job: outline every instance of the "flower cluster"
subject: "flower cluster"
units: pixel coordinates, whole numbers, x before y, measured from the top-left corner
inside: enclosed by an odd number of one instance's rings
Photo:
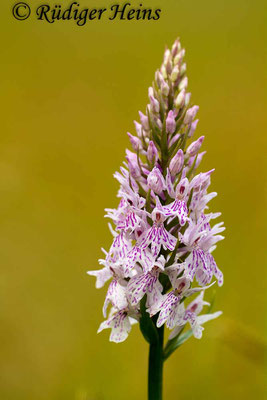
[[[203,298],[205,290],[216,282],[220,287],[223,283],[223,274],[217,266],[212,254],[217,242],[224,238],[220,234],[224,229],[221,222],[212,226],[211,221],[221,214],[208,212],[208,203],[217,193],[208,193],[212,171],[196,174],[196,170],[205,152],[201,152],[204,135],[188,144],[195,132],[198,121],[195,117],[198,111],[198,106],[190,106],[190,93],[187,92],[188,80],[186,76],[186,65],[183,60],[185,52],[177,39],[171,50],[166,49],[162,66],[155,74],[155,81],[148,91],[149,101],[145,114],[139,112],[141,122],[135,122],[136,135],[128,134],[133,151],[126,150],[126,162],[114,176],[120,184],[118,195],[120,201],[117,209],[106,209],[106,215],[113,223],[108,225],[114,238],[112,244],[104,259],[99,260],[103,268],[96,271],[89,271],[88,274],[96,277],[96,287],[100,288],[111,279],[103,307],[103,314],[107,319],[99,326],[99,332],[107,328],[111,328],[110,341],[120,342],[126,339],[133,323],[140,319],[142,301],[149,316],[157,318],[156,325],[159,329],[164,323],[171,331],[170,338],[174,338],[188,322],[196,339],[202,337],[203,323],[220,315],[220,312],[200,315],[204,306],[208,304]],[[106,311],[111,304],[108,317]]]

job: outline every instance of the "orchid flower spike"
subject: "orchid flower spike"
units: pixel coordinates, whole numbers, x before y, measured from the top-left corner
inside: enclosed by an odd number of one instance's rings
[[[155,79],[148,92],[149,102],[146,108],[146,113],[139,112],[140,122],[135,122],[136,135],[128,134],[133,151],[126,150],[126,160],[120,170],[114,174],[120,185],[118,193],[119,201],[117,208],[107,210],[106,216],[111,220],[110,227],[112,238],[109,249],[100,261],[102,269],[87,272],[96,278],[96,288],[102,287],[109,281],[103,311],[106,320],[101,323],[98,332],[110,329],[110,340],[117,343],[126,340],[134,323],[139,323],[143,335],[150,344],[151,360],[158,360],[150,364],[151,371],[160,377],[163,362],[177,347],[192,335],[197,338],[201,338],[203,331],[202,324],[217,317],[222,313],[218,312],[211,314],[209,308],[202,314],[203,308],[209,304],[204,299],[204,292],[208,291],[211,285],[219,286],[223,285],[223,274],[217,265],[214,256],[214,251],[218,242],[222,240],[223,223],[211,223],[221,214],[207,212],[207,204],[217,194],[208,192],[213,170],[197,174],[196,170],[200,163],[205,151],[199,153],[205,136],[201,136],[190,144],[188,143],[196,130],[198,121],[195,117],[199,107],[190,104],[191,94],[187,91],[188,81],[184,59],[185,52],[178,38],[171,49],[165,49],[163,63],[155,75]],[[149,400],[160,399],[161,383],[149,378]],[[163,350],[163,331],[164,327],[172,330],[169,340]]]

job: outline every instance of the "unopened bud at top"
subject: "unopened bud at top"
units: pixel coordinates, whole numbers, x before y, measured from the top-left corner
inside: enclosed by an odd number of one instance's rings
[[[186,63],[183,63],[180,69],[180,74],[181,76],[185,74],[187,68]]]
[[[128,167],[131,175],[134,179],[137,179],[141,177],[141,173],[137,160],[137,155],[128,150],[126,150],[126,159],[128,163]]]
[[[178,38],[174,43],[172,47],[171,53],[173,58],[174,57],[175,57],[180,50],[181,50],[181,46],[180,41]]]
[[[185,54],[185,49],[181,49],[178,54],[174,57],[174,65],[179,65],[181,62]]]
[[[197,125],[199,121],[197,118],[196,120],[191,123],[190,129],[188,134],[188,138],[192,137],[196,129]]]
[[[195,169],[197,169],[202,160],[203,157],[206,153],[206,151],[204,151],[202,152],[197,155],[197,158],[195,164]]]
[[[149,131],[150,127],[149,126],[149,121],[147,116],[145,115],[140,111],[139,112],[139,113],[141,124],[143,128],[145,131]]]
[[[181,179],[184,179],[186,176],[186,167],[184,167],[181,173]]]
[[[195,169],[197,169],[199,165],[202,160],[203,157],[206,152],[207,151],[205,151],[200,153],[196,156],[198,157],[193,156],[188,159],[187,164],[188,169],[190,169],[195,163],[194,168]]]
[[[162,122],[159,117],[158,119],[157,117],[156,122],[156,123],[159,129],[162,130],[162,125],[163,127]]]
[[[186,93],[185,94],[185,89],[182,89],[176,98],[174,102],[174,104],[177,109],[183,107],[185,101],[185,97]]]
[[[181,92],[182,89],[186,89],[188,85],[188,78],[186,76],[180,81],[182,82],[180,82],[178,87]]]
[[[159,88],[161,85],[164,80],[162,74],[158,69],[155,73],[155,80]]]
[[[169,59],[166,65],[165,65],[167,73],[168,74],[170,75],[172,71],[172,63],[171,59]]]
[[[138,137],[142,137],[142,125],[136,121],[134,121],[136,133],[137,133]]]
[[[148,90],[148,95],[149,97],[154,96],[154,89],[151,87],[149,87]]]
[[[184,118],[184,123],[187,124],[191,123],[195,117],[199,109],[199,106],[196,105],[194,106],[187,110],[187,111]]]
[[[166,69],[164,65],[162,65],[160,70],[162,75],[164,79],[168,79],[166,78],[168,77]]]
[[[185,104],[184,104],[186,108],[188,105],[189,105],[191,96],[191,93],[186,93],[185,98]]]
[[[165,80],[163,80],[163,82],[161,84],[160,89],[161,87],[161,91],[163,95],[163,96],[167,97],[169,93],[169,86]]]
[[[152,111],[155,113],[158,113],[160,108],[158,100],[154,97],[154,91],[152,87],[150,87],[148,92],[149,94],[149,96],[151,104]]]
[[[183,178],[179,183],[176,188],[176,198],[181,200],[185,198],[188,192],[189,188],[189,182],[187,178]]]
[[[176,82],[177,79],[179,74],[179,69],[178,65],[175,65],[171,73],[171,76],[170,77],[172,82]]]
[[[196,155],[201,147],[202,143],[204,139],[204,136],[202,136],[197,140],[195,141],[190,144],[186,151],[186,154],[190,157]]]
[[[147,158],[150,163],[156,163],[158,159],[158,151],[153,141],[150,141],[147,150]]]
[[[167,117],[166,122],[166,129],[167,133],[173,134],[175,132],[176,128],[176,120],[175,122],[176,113],[172,110],[170,110]]]
[[[166,49],[164,53],[164,60],[163,58],[164,62],[165,66],[171,57],[171,53],[169,49]]]
[[[142,148],[142,144],[140,139],[138,137],[131,135],[128,131],[127,134],[130,140],[132,146],[135,151],[136,151]]]
[[[172,145],[173,147],[173,144],[177,143],[178,140],[181,135],[181,134],[178,133],[174,135],[168,143],[168,147],[171,148]]]
[[[164,58],[162,66],[165,67],[167,75],[168,74],[172,73],[171,72],[172,66],[172,60],[171,53],[169,49],[166,49],[164,54]],[[165,78],[163,71],[161,70],[162,73],[164,78]]]
[[[170,172],[173,177],[180,172],[183,166],[184,162],[184,154],[182,149],[179,149],[177,153],[175,155],[170,162],[169,168]]]
[[[156,193],[159,194],[164,190],[166,189],[166,184],[163,176],[159,168],[155,167],[154,167],[152,171],[149,174],[147,178],[147,181],[148,187]]]

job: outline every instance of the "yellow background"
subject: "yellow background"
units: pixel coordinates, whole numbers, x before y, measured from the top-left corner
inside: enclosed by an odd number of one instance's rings
[[[161,61],[165,44],[169,45],[180,35],[185,50],[192,101],[200,106],[197,135],[206,134],[204,145],[207,152],[201,169],[216,168],[211,188],[220,194],[212,203],[212,210],[221,211],[227,228],[225,241],[219,244],[215,257],[225,276],[225,285],[217,291],[215,309],[224,311],[223,317],[206,325],[203,340],[192,339],[176,352],[165,365],[164,397],[180,400],[202,399],[229,400],[263,399],[263,326],[265,289],[264,274],[264,147],[265,142],[264,119],[264,2],[244,0],[171,0],[143,1],[143,5],[163,8],[160,21],[94,21],[78,28],[73,21],[59,22],[52,25],[34,19],[33,15],[25,22],[16,21],[11,14],[12,1],[1,0],[1,59],[0,226],[0,400],[133,400],[146,398],[147,345],[136,326],[122,345],[108,343],[108,331],[96,336],[96,331],[102,319],[101,311],[105,290],[95,290],[95,279],[86,275],[87,269],[96,269],[101,247],[109,248],[111,238],[104,217],[104,207],[116,206],[117,183],[112,176],[123,160],[125,147],[129,146],[126,131],[134,132],[133,122],[147,103],[147,90]],[[85,6],[107,6],[116,2],[86,0],[79,2]],[[28,0],[33,8],[42,2]]]

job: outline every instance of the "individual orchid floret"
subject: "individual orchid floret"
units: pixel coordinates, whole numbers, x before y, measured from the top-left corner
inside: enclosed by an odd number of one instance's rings
[[[164,209],[158,205],[154,209],[151,216],[153,222],[153,226],[146,232],[143,235],[140,239],[141,241],[141,247],[145,249],[151,244],[151,249],[152,255],[156,258],[159,254],[162,245],[166,249],[173,251],[175,247],[177,240],[174,236],[169,233],[164,226],[164,222],[166,218],[164,215]]]
[[[105,209],[107,213],[105,217],[111,218],[116,226],[116,231],[132,232],[140,225],[141,221],[141,216],[142,212],[141,210],[144,205],[143,199],[142,199],[135,193],[131,190],[127,193],[123,192],[121,189],[118,195],[123,196],[120,201],[119,205],[117,209]]]
[[[179,183],[176,188],[175,201],[170,204],[163,207],[164,209],[164,215],[167,216],[177,216],[179,220],[180,226],[184,226],[188,218],[188,216],[187,218],[188,212],[187,208],[186,201],[184,200],[187,195],[189,187],[189,183],[187,178],[183,178]]]
[[[181,170],[183,166],[184,162],[184,154],[182,149],[179,149],[172,159],[171,159],[169,167],[170,172],[173,177],[177,175]]]
[[[197,220],[201,215],[207,207],[207,203],[215,197],[218,196],[216,192],[207,193],[207,190],[210,184],[210,176],[214,169],[205,173],[201,173],[195,176],[190,183],[190,190],[193,189],[193,193],[189,208],[193,211],[192,215],[192,219]]]
[[[105,266],[105,267],[99,270],[89,271],[87,271],[87,274],[91,276],[95,276],[96,278],[96,288],[100,288],[103,287],[106,282],[112,277],[112,273],[109,267]]]
[[[122,214],[121,219],[118,220],[117,225],[117,230],[122,230],[125,232],[129,230],[132,232],[132,230],[133,232],[138,225],[139,227],[140,222],[140,218],[135,212],[129,211],[125,214]]]
[[[197,223],[191,222],[184,234],[180,238],[183,243],[186,244],[186,250],[189,250],[190,254],[186,259],[186,270],[192,282],[195,276],[199,284],[203,286],[211,282],[213,274],[218,281],[220,287],[223,283],[223,275],[217,266],[213,256],[210,252],[212,247],[216,243],[224,238],[223,236],[216,234],[221,232],[224,228],[220,226],[214,230],[204,227],[205,223],[207,226],[206,218],[202,219]]]
[[[174,186],[172,182],[172,178],[170,173],[167,169],[166,184],[168,193],[170,197],[179,200],[186,198],[190,188],[190,185],[188,179],[183,177],[184,176],[185,168],[182,172],[182,174],[181,179],[179,183],[174,190]]]
[[[207,322],[211,320],[215,319],[222,315],[222,311],[218,311],[218,312],[206,314],[201,314],[203,315],[196,316],[194,324],[194,329],[192,329],[195,337],[200,340],[202,336],[202,332],[204,329],[202,325]],[[169,336],[169,340],[171,340],[175,338],[181,332],[185,325],[184,323],[183,325],[177,326],[174,328]]]
[[[158,151],[153,141],[149,141],[149,142],[147,150],[147,158],[149,162],[153,165],[157,162],[158,158],[159,158]]]
[[[127,277],[129,276],[130,272],[136,268],[136,264],[138,263],[142,266],[143,271],[148,272],[152,269],[155,263],[155,258],[151,253],[150,249],[148,248],[144,248],[137,244],[129,251],[129,252],[125,261],[126,266],[125,275]]]
[[[131,242],[127,236],[126,235],[124,231],[122,231],[118,234],[114,233],[116,235],[114,239],[108,254],[107,258],[109,261],[111,260],[115,262],[126,257],[127,253],[131,250]]]
[[[126,280],[123,286],[116,276],[115,276],[108,288],[107,294],[105,300],[103,308],[103,313],[104,317],[106,317],[106,313],[109,303],[111,303],[113,307],[114,307],[120,310],[126,308],[128,304],[126,286]]]
[[[199,339],[201,338],[202,334],[203,327],[200,326],[197,322],[197,316],[202,310],[205,305],[209,306],[210,304],[209,303],[204,301],[203,299],[204,295],[204,292],[201,292],[199,296],[188,305],[184,313],[183,317],[177,320],[176,323],[177,326],[182,325],[180,324],[184,325],[184,323],[188,321],[191,326],[192,331],[194,336]]]
[[[204,136],[201,136],[200,138],[195,141],[191,143],[187,149],[186,154],[190,157],[195,156],[197,154],[201,147],[204,139]]]
[[[156,287],[156,290],[160,288],[160,293],[163,289],[161,285],[158,280],[159,274],[159,269],[156,265],[151,271],[135,276],[129,281],[128,288],[128,294],[130,302],[133,306],[137,305],[141,300],[145,294],[151,294]]]
[[[147,178],[147,181],[148,187],[156,193],[159,194],[164,190],[166,189],[166,184],[163,176],[159,169],[160,168],[154,167],[152,171],[149,174]]]
[[[194,288],[190,288],[190,279],[186,276],[178,279],[174,288],[174,290],[167,294],[164,299],[160,307],[160,311],[157,322],[157,327],[159,327],[166,323],[166,325],[169,329],[173,329],[176,325],[180,325],[180,320],[182,316],[181,311],[180,302],[184,297],[188,297],[196,293],[205,290],[211,286],[203,287],[199,288],[199,287]]]
[[[97,332],[98,333],[105,329],[111,328],[110,341],[113,342],[117,343],[122,342],[127,338],[132,326],[137,321],[130,315],[133,313],[129,313],[127,309],[123,310],[121,310],[117,312],[114,312],[114,310],[106,321],[102,322]]]
[[[198,315],[202,310],[205,305],[210,305],[209,303],[203,300],[204,292],[203,290],[198,297],[194,300],[185,308],[183,302],[180,306],[179,312],[177,314],[178,316],[175,323],[176,325],[169,338],[169,339],[173,339],[180,332],[181,328],[185,326],[188,321],[190,325],[194,336],[194,337],[198,339],[202,338],[202,333],[203,329],[202,324],[208,321],[218,317],[223,313],[219,312],[198,316]]]
[[[183,298],[190,286],[190,280],[186,277],[182,277],[176,281],[175,288],[169,293],[165,295],[158,311],[160,311],[157,322],[157,327],[161,326],[165,323],[168,328],[173,329],[177,318],[179,313],[179,305],[182,298]]]

